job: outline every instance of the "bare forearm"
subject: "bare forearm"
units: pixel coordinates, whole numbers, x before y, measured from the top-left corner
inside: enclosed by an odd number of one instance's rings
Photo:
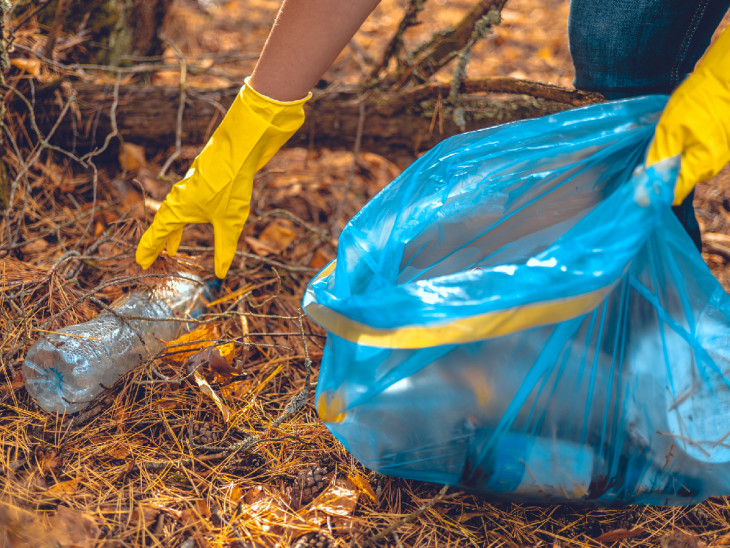
[[[321,77],[375,7],[380,0],[285,0],[281,8],[250,81],[251,86],[258,92],[277,100],[286,101],[295,100],[305,96]]]

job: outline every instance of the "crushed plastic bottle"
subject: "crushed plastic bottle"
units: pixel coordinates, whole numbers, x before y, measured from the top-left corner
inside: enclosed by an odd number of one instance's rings
[[[143,290],[132,293],[116,301],[110,307],[113,311],[104,311],[88,322],[66,327],[55,333],[46,335],[34,343],[27,355],[22,369],[26,380],[26,389],[42,408],[51,412],[74,413],[83,409],[106,388],[110,387],[123,375],[142,363],[145,358],[160,351],[166,342],[172,340],[191,327],[191,323],[183,321],[198,316],[212,296],[212,287],[193,274],[181,274],[153,291]],[[178,317],[180,321],[170,320]]]

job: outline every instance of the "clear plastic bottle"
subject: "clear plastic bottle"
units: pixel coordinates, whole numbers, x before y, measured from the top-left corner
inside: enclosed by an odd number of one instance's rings
[[[166,341],[172,340],[191,327],[191,323],[183,321],[200,315],[213,293],[212,287],[191,274],[182,274],[152,291],[142,290],[127,295],[111,305],[112,311],[104,311],[88,322],[66,327],[53,334],[46,335],[34,343],[27,354],[23,367],[27,391],[43,409],[51,412],[74,413],[83,409],[101,392],[112,385],[123,375],[162,349]]]

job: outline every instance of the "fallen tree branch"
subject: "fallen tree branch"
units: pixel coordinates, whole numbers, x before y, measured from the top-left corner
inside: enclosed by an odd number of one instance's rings
[[[410,0],[404,15],[399,24],[394,34],[385,48],[380,61],[372,70],[369,77],[371,79],[377,79],[382,71],[386,69],[391,58],[398,55],[403,46],[403,35],[406,30],[417,23],[417,16],[423,10],[425,0]]]
[[[433,36],[431,40],[419,48],[415,53],[413,63],[394,72],[386,78],[385,83],[389,85],[395,85],[400,88],[413,81],[424,82],[434,75],[468,44],[471,39],[477,23],[492,12],[500,13],[507,0],[479,0],[454,28],[437,33]]]
[[[605,100],[601,94],[593,92],[588,92],[567,88],[553,84],[507,77],[487,77],[478,79],[467,79],[462,81],[459,87],[459,93],[469,95],[484,93],[527,95],[533,98],[558,102],[573,107],[584,106],[601,102]],[[410,104],[435,97],[439,92],[443,95],[448,96],[451,90],[451,83],[434,83],[419,86],[397,95],[401,101],[392,100],[391,107],[398,109]]]
[[[391,158],[414,154],[432,147],[442,140],[463,131],[450,119],[448,101],[441,104],[444,127],[432,128],[431,124],[439,97],[449,96],[449,84],[427,84],[407,91],[370,93],[363,98],[360,87],[318,94],[307,106],[307,121],[288,146],[315,146],[352,150],[358,135],[361,107],[369,112],[361,134],[361,150],[378,153]],[[124,141],[158,148],[175,146],[179,126],[181,143],[202,145],[208,135],[211,118],[219,115],[220,108],[227,109],[238,91],[238,86],[215,90],[198,90],[187,95],[182,123],[178,125],[180,88],[171,86],[120,85],[118,105],[116,110],[117,130]],[[601,96],[552,85],[500,77],[464,81],[460,85],[459,106],[465,113],[465,130],[472,130],[512,121],[554,113],[571,107],[602,101]],[[74,124],[70,118],[58,126],[56,141],[62,144],[73,142],[80,148],[93,148],[112,131],[110,108],[114,99],[107,86],[79,82],[74,85],[77,105],[84,119],[97,118],[95,124]],[[37,98],[36,119],[42,128],[58,120],[59,108],[52,96]]]

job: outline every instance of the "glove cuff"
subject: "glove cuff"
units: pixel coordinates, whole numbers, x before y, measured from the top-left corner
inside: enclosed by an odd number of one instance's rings
[[[295,106],[303,104],[309,100],[312,96],[311,90],[304,98],[292,101],[282,101],[274,99],[262,94],[254,89],[250,84],[251,76],[245,78],[244,83],[244,88],[252,93],[257,98],[271,104],[285,107],[290,106]]]

